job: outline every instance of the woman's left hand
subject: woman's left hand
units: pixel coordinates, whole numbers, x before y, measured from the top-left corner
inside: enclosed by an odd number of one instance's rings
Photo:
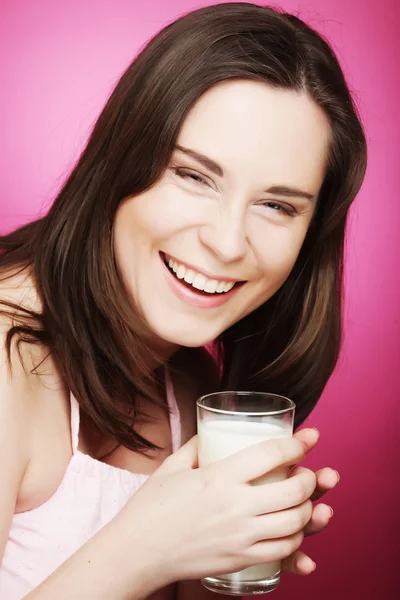
[[[307,575],[314,571],[316,564],[303,552],[298,549],[295,553],[282,561],[282,572],[291,573],[302,575]],[[332,508],[328,505],[323,503],[319,503],[313,507],[312,515],[310,520],[304,530],[305,536],[309,536],[320,532],[326,527],[333,514]],[[314,501],[318,500],[337,485],[340,479],[339,474],[334,470],[330,468],[324,468],[316,472],[317,482],[317,486],[311,500]],[[302,431],[295,432],[294,436],[309,447],[310,451],[313,448],[316,442],[308,439],[307,430],[304,430],[304,434]],[[296,474],[296,467],[291,471],[290,476]]]

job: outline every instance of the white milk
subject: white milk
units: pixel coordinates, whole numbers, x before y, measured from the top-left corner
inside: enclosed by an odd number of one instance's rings
[[[227,457],[250,446],[266,440],[291,437],[292,433],[290,425],[276,422],[271,418],[268,422],[264,416],[262,422],[256,421],[254,416],[250,421],[228,418],[224,420],[220,418],[214,420],[210,417],[205,420],[198,421],[199,448],[199,465],[202,466]],[[235,573],[219,576],[221,578],[232,581],[255,581],[273,577],[280,571],[280,560],[268,563],[254,566]],[[255,480],[253,484],[257,485],[281,481],[287,477],[287,467],[281,467]]]

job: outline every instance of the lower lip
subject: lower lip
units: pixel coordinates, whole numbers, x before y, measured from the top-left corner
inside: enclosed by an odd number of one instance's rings
[[[167,281],[171,289],[177,297],[186,303],[193,306],[203,308],[215,308],[221,306],[226,303],[229,299],[233,297],[238,290],[240,286],[236,286],[228,292],[220,294],[211,294],[208,296],[197,293],[194,289],[192,290],[181,283],[170,271],[166,265],[162,256],[160,255]]]

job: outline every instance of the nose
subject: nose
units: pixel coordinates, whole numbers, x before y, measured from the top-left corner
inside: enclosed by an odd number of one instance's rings
[[[225,263],[236,262],[243,258],[247,250],[248,244],[246,234],[246,230],[245,215],[233,210],[224,210],[217,213],[214,218],[201,226],[199,232],[199,237],[202,244],[208,248],[220,261]]]

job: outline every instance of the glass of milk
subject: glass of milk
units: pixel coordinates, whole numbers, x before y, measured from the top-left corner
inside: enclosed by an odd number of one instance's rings
[[[213,393],[203,396],[197,400],[197,415],[199,450],[199,467],[224,458],[261,441],[288,437],[292,437],[295,407],[294,402],[282,396],[262,392],[229,391]],[[266,593],[276,589],[280,580],[280,561],[276,561],[247,568],[238,572],[202,578],[202,583],[208,590],[230,595],[248,595]],[[288,467],[280,467],[253,481],[253,485],[262,485],[287,479]]]

